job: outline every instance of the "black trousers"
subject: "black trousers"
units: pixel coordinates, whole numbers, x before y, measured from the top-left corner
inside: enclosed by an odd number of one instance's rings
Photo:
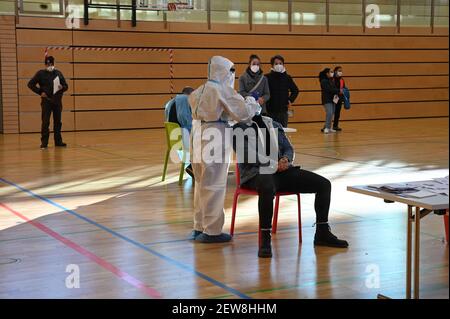
[[[270,112],[267,115],[275,121],[279,123],[285,128],[288,126],[288,112],[286,111],[284,112],[278,112],[274,113]]]
[[[42,145],[47,145],[48,143],[50,133],[49,129],[50,121],[51,114],[53,113],[53,120],[54,140],[56,145],[62,143],[61,129],[62,127],[62,103],[54,103],[46,99],[42,99],[41,105],[42,115],[41,138]]]
[[[333,125],[333,128],[337,128],[339,127],[339,123],[341,111],[343,103],[342,101],[339,101],[337,105],[336,103],[335,109]]]
[[[272,174],[259,174],[244,184],[244,187],[258,191],[259,196],[259,200],[258,204],[260,225],[261,229],[269,229],[272,227],[273,211],[273,202],[276,192],[288,192],[311,193],[316,193],[315,200],[316,223],[328,222],[328,218],[331,196],[331,184],[329,180],[315,173],[301,169],[298,167],[292,167],[283,172]]]

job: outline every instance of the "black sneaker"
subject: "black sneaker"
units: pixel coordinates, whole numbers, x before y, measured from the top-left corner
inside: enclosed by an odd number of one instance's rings
[[[46,144],[41,144],[40,147],[40,149],[47,149],[48,147],[48,145]]]
[[[317,246],[322,246],[340,248],[347,248],[349,245],[347,241],[338,239],[333,233],[332,235],[330,228],[328,224],[318,224],[316,230],[316,232],[314,240],[314,245]]]
[[[58,143],[56,143],[55,146],[58,147],[67,147],[67,144],[62,142]]]
[[[192,240],[196,240],[196,238],[200,235],[204,233],[201,231],[193,230],[190,235],[189,239]]]
[[[193,179],[194,179],[194,175],[191,163],[185,170],[188,175]]]
[[[342,128],[338,127],[337,127],[332,128],[336,131],[342,131]]]
[[[272,257],[271,238],[271,230],[261,230],[261,245],[259,248],[258,253],[258,257],[261,258],[270,258]]]
[[[228,234],[223,233],[219,235],[209,235],[204,233],[200,233],[195,239],[196,242],[207,243],[223,243],[228,242],[232,240],[232,237]]]

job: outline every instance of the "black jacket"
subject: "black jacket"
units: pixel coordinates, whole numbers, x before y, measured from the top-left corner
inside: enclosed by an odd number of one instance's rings
[[[293,104],[299,94],[299,90],[292,77],[285,72],[283,73],[272,71],[266,75],[269,83],[270,99],[266,104],[268,113],[280,113],[288,111],[289,100]]]
[[[28,87],[34,92],[39,95],[43,92],[45,92],[48,98],[48,100],[54,103],[61,103],[62,97],[64,92],[68,90],[68,85],[63,75],[60,71],[55,69],[54,71],[50,72],[46,70],[42,70],[38,71],[32,79],[28,83]],[[64,87],[53,96],[53,82],[57,75],[60,79],[60,83]]]
[[[287,158],[291,165],[294,161],[295,153],[293,147],[285,133],[283,127],[277,122],[268,117],[260,116],[260,120],[256,122],[255,118],[254,117],[251,127],[244,123],[239,123],[233,126],[234,134],[239,128],[243,133],[250,129],[249,134],[244,134],[243,145],[237,145],[236,134],[233,139],[233,147],[237,157],[240,175],[240,183],[242,185],[253,178],[260,173],[260,168],[274,165],[273,167],[275,171],[278,164],[278,160],[283,157]],[[269,131],[266,132],[266,139],[264,147],[266,148],[266,152],[258,149],[258,131],[257,127],[262,128],[273,128],[278,132],[277,137],[277,145],[270,141]],[[268,157],[267,148],[275,147],[278,146],[278,158],[275,159]],[[251,154],[255,154],[256,163],[250,163],[247,157]],[[277,160],[276,163],[270,163],[271,160]],[[265,163],[260,162],[264,158]],[[257,122],[263,121],[262,125]]]
[[[323,78],[320,83],[321,84],[322,100],[322,104],[324,104],[333,103],[333,99],[335,95],[339,94],[339,90],[336,86],[333,79]]]
[[[344,77],[338,77],[336,76],[333,78],[336,88],[341,92],[346,85],[345,86],[345,82],[343,78]],[[344,101],[344,95],[342,94],[339,95],[340,100],[339,100],[338,104],[342,104]],[[344,85],[341,88],[341,79]]]

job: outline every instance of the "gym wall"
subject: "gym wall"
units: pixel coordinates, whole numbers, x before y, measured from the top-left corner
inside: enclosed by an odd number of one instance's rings
[[[1,17],[0,21],[8,21],[8,32],[10,47],[1,54],[9,62],[7,75],[2,74],[3,92],[8,91],[8,98],[4,97],[4,132],[38,132],[40,128],[40,99],[25,86],[35,72],[43,67],[44,51],[47,46],[146,48],[174,48],[174,78],[175,92],[180,92],[185,85],[196,87],[206,80],[208,58],[214,55],[226,56],[236,63],[238,76],[244,71],[250,54],[255,53],[262,57],[264,71],[269,71],[268,61],[273,54],[285,55],[288,72],[293,76],[301,91],[291,122],[323,121],[324,115],[320,100],[320,86],[316,76],[325,67],[343,66],[347,83],[352,95],[352,111],[343,111],[343,120],[402,118],[448,116],[448,28],[435,28],[434,32],[424,27],[404,27],[399,34],[394,26],[364,30],[360,27],[332,27],[327,31],[324,26],[293,26],[291,31],[284,25],[254,25],[250,32],[248,25],[214,24],[210,31],[205,24],[166,22],[141,22],[134,28],[125,20],[119,28],[116,21],[102,20],[91,20],[88,26],[81,24],[80,29],[67,29],[63,18],[20,17],[16,24],[10,21],[13,17]],[[163,127],[164,104],[171,97],[170,88],[169,58],[167,52],[131,51],[49,50],[49,54],[55,56],[57,67],[64,73],[70,88],[64,97],[63,130],[70,131],[146,128]],[[12,43],[17,57],[16,82],[13,74],[15,59],[10,51]],[[11,35],[11,25],[16,31]]]

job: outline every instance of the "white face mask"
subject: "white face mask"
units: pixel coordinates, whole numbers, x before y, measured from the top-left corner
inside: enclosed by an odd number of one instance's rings
[[[284,65],[280,64],[276,65],[273,68],[274,71],[277,72],[282,73],[286,70],[285,69]]]
[[[258,65],[251,65],[251,66],[250,68],[253,73],[255,73],[259,72],[260,68],[260,66]]]
[[[338,73],[337,71],[337,76],[340,77],[342,77],[343,73],[344,72],[340,71]]]
[[[330,74],[332,79],[334,77],[334,73],[332,72]]]
[[[53,66],[49,66],[45,69],[50,72],[54,71],[55,67]]]

